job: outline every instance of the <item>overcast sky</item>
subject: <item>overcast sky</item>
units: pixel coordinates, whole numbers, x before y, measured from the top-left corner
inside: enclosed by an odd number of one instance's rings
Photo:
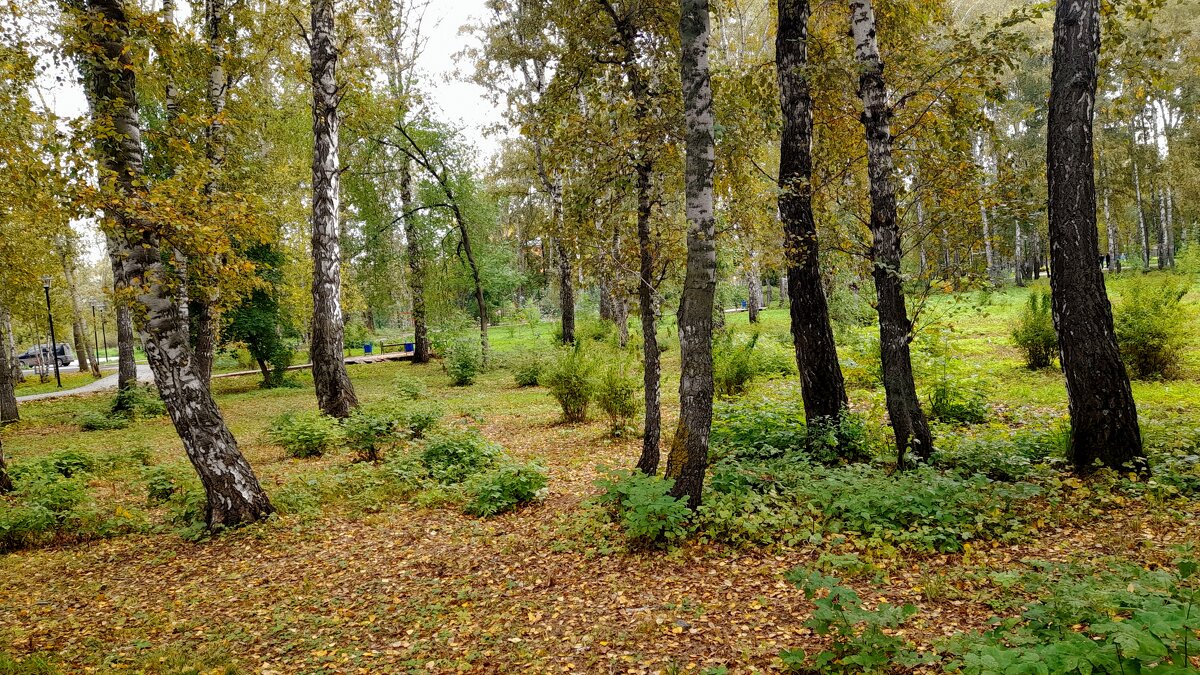
[[[472,67],[469,63],[456,64],[455,56],[476,38],[460,33],[461,26],[477,21],[486,11],[485,0],[433,0],[428,6],[424,29],[429,38],[425,51],[418,61],[430,104],[441,113],[440,118],[463,129],[468,138],[481,152],[481,161],[498,146],[496,139],[485,138],[481,132],[484,128],[501,120],[501,112],[491,105],[482,88],[473,83],[464,81],[457,73],[461,68],[464,76],[469,75]],[[48,97],[47,104],[61,116],[73,118],[87,113],[86,100],[68,63],[66,70],[46,72],[43,77],[43,92]],[[181,3],[184,9],[188,3]]]

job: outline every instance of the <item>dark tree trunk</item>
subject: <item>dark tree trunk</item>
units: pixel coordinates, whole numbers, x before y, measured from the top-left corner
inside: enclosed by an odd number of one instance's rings
[[[0,494],[8,493],[13,491],[14,487],[8,472],[3,450],[3,439],[0,437]]]
[[[554,237],[555,253],[558,261],[559,283],[559,294],[561,313],[562,344],[573,344],[575,340],[575,317],[574,276],[573,266],[570,254],[563,242],[561,236]],[[554,208],[556,213],[562,208],[556,203]]]
[[[676,480],[671,495],[687,498],[689,508],[700,506],[707,463],[713,396],[712,322],[716,281],[715,221],[713,207],[713,179],[715,160],[713,104],[708,52],[709,30],[709,0],[681,0],[681,73],[685,127],[685,207],[688,223],[686,272],[678,318],[681,355],[680,414],[668,461],[667,474]]]
[[[135,76],[129,40],[129,25],[122,0],[88,0],[82,22],[86,43],[78,46],[79,52],[98,55],[83,68],[94,118],[109,121],[114,135],[96,142],[103,172],[113,178],[118,198],[112,215],[110,242],[116,244],[113,254],[118,263],[116,278],[135,291],[134,301],[139,304],[145,350],[161,396],[188,455],[201,480],[207,496],[206,519],[210,526],[229,526],[261,519],[274,510],[228,429],[206,383],[198,377],[193,367],[187,326],[178,312],[177,297],[171,292],[173,272],[163,264],[162,244],[153,223],[145,221],[140,213],[125,210],[125,206],[144,200],[143,153],[137,107]]]
[[[10,342],[9,336],[11,329],[8,310],[0,306],[0,425],[19,420],[19,412],[15,394],[16,380],[13,367],[15,360],[9,346]]]
[[[1092,129],[1100,38],[1100,0],[1058,0],[1054,22],[1053,67],[1049,102],[1047,160],[1051,264],[1052,307],[1067,387],[1072,430],[1068,457],[1079,474],[1092,471],[1097,463],[1118,469],[1135,462],[1142,468],[1143,452],[1135,405],[1126,371],[1119,354],[1103,277],[1094,257],[1098,248]]]
[[[784,228],[784,248],[788,266],[791,327],[796,359],[800,374],[806,419],[809,425],[840,416],[848,401],[828,312],[827,301],[820,274],[818,237],[812,209],[812,99],[805,71],[808,65],[807,42],[807,24],[810,12],[808,0],[778,0],[779,27],[776,42],[776,55],[781,107],[783,111],[779,177],[780,185],[779,210]]]
[[[849,0],[850,22],[856,58],[860,64],[859,93],[864,105],[862,120],[867,141],[871,204],[870,227],[873,239],[872,252],[880,330],[880,345],[886,402],[898,452],[898,466],[906,467],[909,452],[919,459],[927,459],[933,450],[931,433],[916,392],[910,357],[911,323],[907,316],[902,284],[900,235],[897,220],[897,207],[893,179],[894,167],[891,153],[890,110],[887,105],[882,63],[877,42],[875,17],[870,0]]]
[[[414,347],[413,364],[427,364],[430,359],[430,344],[428,334],[424,291],[425,265],[415,214],[411,214],[403,219],[404,234],[406,242],[406,257],[409,274],[409,282],[412,299],[412,316],[414,327]],[[406,211],[413,208],[411,161],[405,157],[401,164],[400,184],[401,202]]]
[[[1024,287],[1026,284],[1026,277],[1024,267],[1025,263],[1024,238],[1020,222],[1015,222],[1014,252],[1014,282],[1017,287]]]
[[[337,49],[334,36],[334,0],[312,0],[311,17],[311,70],[313,90],[313,131],[314,135],[312,221],[313,286],[313,310],[310,353],[316,393],[320,409],[330,416],[344,418],[359,404],[344,363],[344,326],[340,297],[341,290],[339,224],[339,117],[337,107],[341,93],[336,80]]]
[[[649,147],[654,141],[643,138],[634,161],[639,260],[638,299],[643,341],[644,391],[645,413],[642,451],[635,468],[649,475],[655,475],[660,461],[661,413],[661,353],[657,338],[658,292],[658,273],[655,268],[655,246],[651,226],[654,161]],[[622,15],[610,1],[600,0],[603,8],[610,17],[623,51],[622,65],[634,104],[634,122],[642,134],[650,117],[653,104],[651,92],[638,63],[637,31],[631,15]]]

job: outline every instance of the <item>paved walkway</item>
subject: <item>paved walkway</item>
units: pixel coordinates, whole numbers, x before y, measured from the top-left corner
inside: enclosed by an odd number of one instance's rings
[[[16,397],[17,403],[19,403],[79,395],[83,395],[117,389],[118,374],[114,371],[110,374],[83,386],[65,390],[59,390]],[[153,375],[149,366],[144,364],[138,364],[137,369],[138,382],[153,383]]]
[[[59,390],[16,397],[19,403],[97,393],[116,389],[118,377],[114,371],[113,373],[80,387],[64,390]],[[395,352],[388,354],[348,357],[344,361],[348,365],[412,359],[412,352]],[[153,373],[147,364],[137,364],[138,382],[151,384],[154,380]],[[213,379],[262,374],[258,369],[237,372],[214,374]],[[287,370],[297,370],[310,368],[312,363],[290,366]]]

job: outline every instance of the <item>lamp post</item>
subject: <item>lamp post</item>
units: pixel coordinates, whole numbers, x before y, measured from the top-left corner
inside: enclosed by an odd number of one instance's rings
[[[47,275],[42,277],[48,314],[48,318],[50,334],[50,357],[53,363],[56,381],[58,388],[62,388],[57,351],[57,344],[54,327],[51,305],[50,293],[51,277]]]
[[[91,303],[91,307],[93,315],[93,325],[95,358],[97,373],[99,368],[99,352],[100,346],[99,342],[98,329],[96,317],[97,303]]]
[[[105,361],[106,365],[109,362],[106,327],[106,316],[105,311],[108,307],[102,303],[100,308],[101,312],[101,335],[104,345]]]

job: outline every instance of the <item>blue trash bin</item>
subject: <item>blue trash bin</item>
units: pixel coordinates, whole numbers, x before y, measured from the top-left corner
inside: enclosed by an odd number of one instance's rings
[[[407,342],[403,344],[405,352],[415,352],[415,342]]]
[[[364,355],[369,355],[373,353],[373,344],[369,342],[363,344]]]

